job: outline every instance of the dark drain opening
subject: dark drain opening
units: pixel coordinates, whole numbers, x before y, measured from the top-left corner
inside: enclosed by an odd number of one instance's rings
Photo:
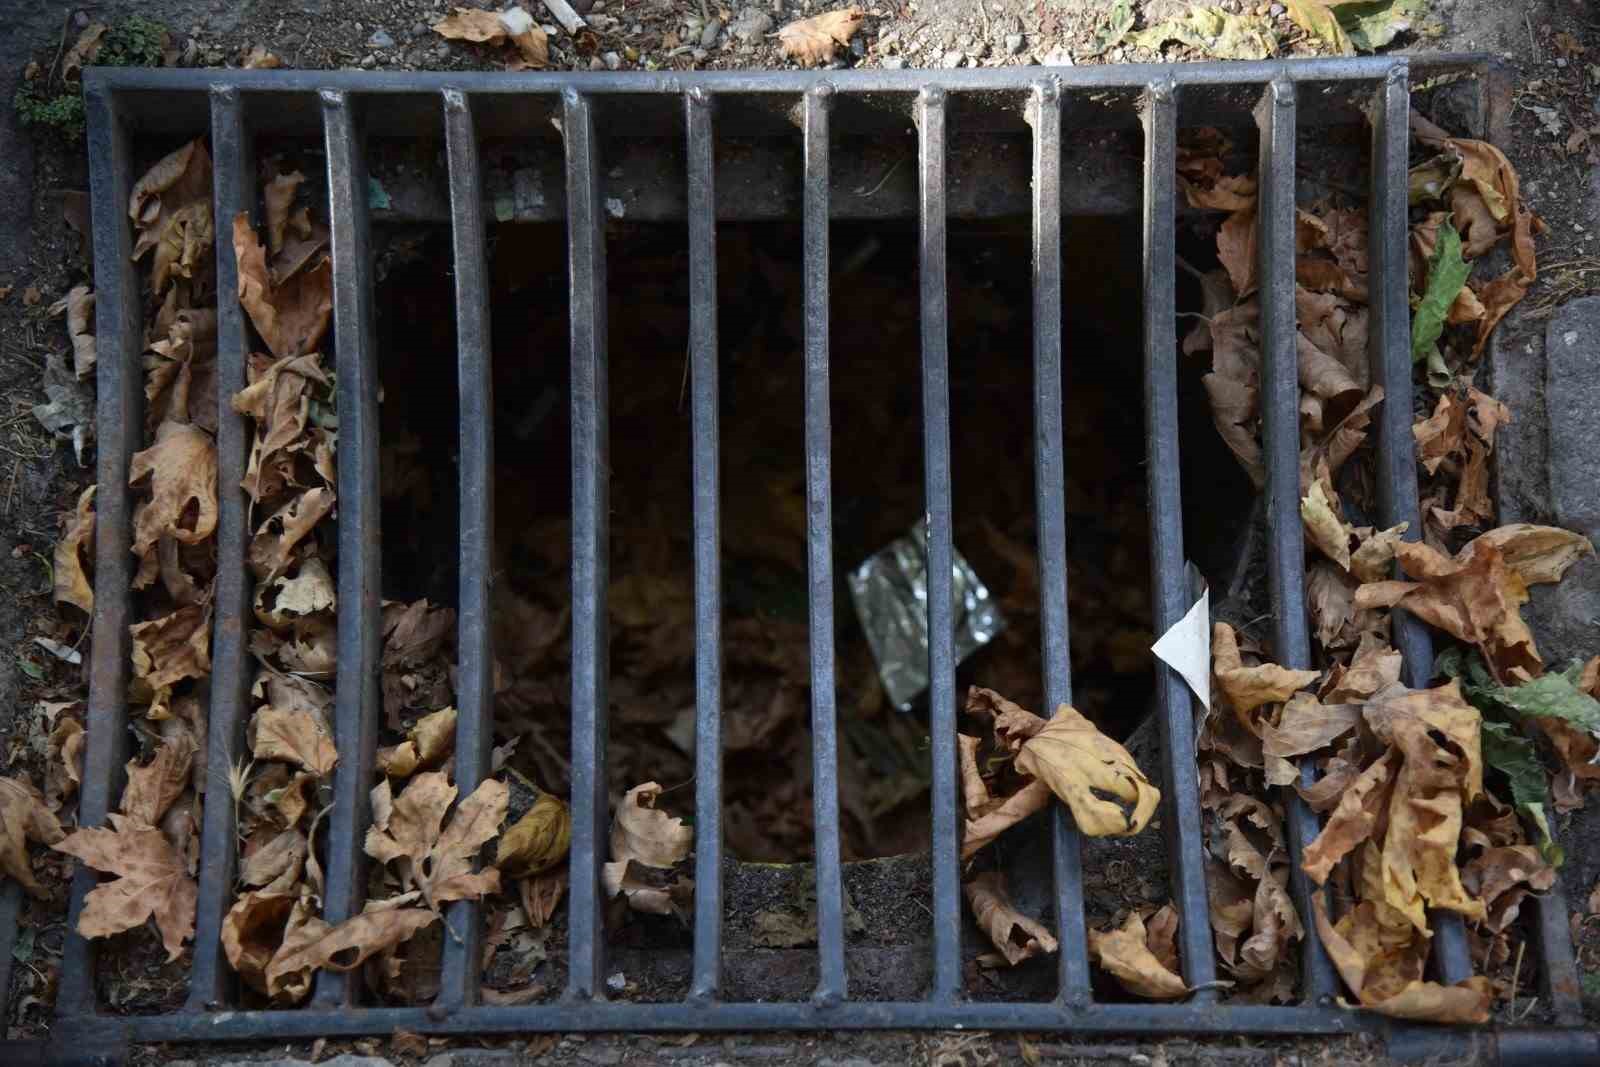
[[[718,231],[721,327],[726,828],[731,852],[745,861],[788,862],[812,858],[801,299],[798,225],[725,223]],[[906,714],[889,705],[844,583],[845,573],[921,518],[923,494],[916,228],[907,222],[834,226],[832,366],[837,673],[845,859],[925,852],[929,843],[926,697]],[[687,404],[687,232],[680,226],[619,224],[608,239],[611,328],[611,711],[609,777],[613,798],[645,780],[676,787],[692,779],[694,699],[689,415]],[[490,233],[495,376],[497,735],[521,738],[509,764],[540,789],[569,791],[570,415],[567,398],[566,233],[561,226],[503,225]],[[1063,303],[1070,330],[1063,387],[1074,703],[1118,737],[1131,732],[1149,708],[1149,589],[1138,349],[1138,242],[1130,221],[1078,218],[1065,227]],[[1034,502],[1029,223],[951,224],[951,422],[957,544],[1000,603],[1008,629],[960,666],[958,685],[987,685],[1042,711]],[[447,232],[387,226],[376,233],[382,385],[384,597],[455,605],[458,428]],[[692,789],[677,789],[661,803],[692,816]]]

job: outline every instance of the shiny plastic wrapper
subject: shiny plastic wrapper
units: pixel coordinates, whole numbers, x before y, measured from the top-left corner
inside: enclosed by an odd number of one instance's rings
[[[920,519],[905,536],[899,537],[849,572],[848,581],[855,609],[877,663],[881,681],[892,703],[904,712],[929,685],[929,657],[927,585],[927,526]],[[954,651],[957,664],[1003,631],[1005,622],[989,591],[959,551],[953,551],[954,607]]]

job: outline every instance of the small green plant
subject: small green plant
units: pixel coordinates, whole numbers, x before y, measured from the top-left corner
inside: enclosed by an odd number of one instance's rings
[[[23,125],[40,132],[52,132],[70,142],[84,135],[85,111],[80,89],[74,84],[61,85],[58,78],[22,83],[14,96],[14,106]],[[88,59],[92,65],[124,67],[158,67],[163,62],[163,49],[169,40],[163,24],[135,14],[107,30],[99,46]]]
[[[139,15],[133,15],[108,30],[93,60],[94,65],[125,67],[155,67],[162,63],[163,47],[167,40],[166,28],[160,23]]]
[[[19,87],[14,98],[14,106],[23,125],[38,131],[53,132],[68,140],[77,140],[84,133],[85,111],[82,95],[76,89],[53,96],[48,95],[33,84],[25,82]]]

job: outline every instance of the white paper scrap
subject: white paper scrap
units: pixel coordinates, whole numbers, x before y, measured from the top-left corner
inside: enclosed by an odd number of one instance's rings
[[[1205,707],[1210,710],[1210,643],[1211,627],[1209,605],[1209,589],[1207,589],[1179,622],[1174,625],[1151,647],[1156,656],[1175,670],[1184,678]]]

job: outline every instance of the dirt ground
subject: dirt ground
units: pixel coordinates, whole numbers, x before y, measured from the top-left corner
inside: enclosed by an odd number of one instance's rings
[[[46,362],[68,348],[63,321],[47,309],[88,275],[87,246],[80,237],[87,182],[82,142],[24,131],[9,106],[0,125],[0,553],[0,683],[0,726],[11,771],[42,766],[45,738],[34,709],[39,702],[82,699],[83,671],[48,651],[35,637],[79,644],[83,627],[50,603],[52,546],[82,487],[94,480],[92,443],[79,465],[71,444],[43,432],[31,410],[45,399]],[[1600,248],[1587,248],[1596,235],[1591,195],[1599,149],[1585,144],[1588,130],[1600,133],[1600,16],[1582,0],[1435,0],[1426,19],[1395,43],[1400,52],[1488,51],[1505,56],[1514,85],[1505,149],[1522,176],[1524,197],[1549,227],[1539,246],[1541,274],[1520,311],[1502,326],[1502,343],[1515,346],[1540,331],[1551,307],[1600,288]],[[265,49],[290,67],[437,70],[500,69],[504,52],[442,41],[428,28],[449,6],[414,0],[163,0],[84,6],[0,0],[0,86],[9,102],[29,61],[47,69],[89,20],[114,23],[137,13],[167,26],[184,66],[237,66],[254,49]],[[837,64],[848,66],[954,67],[1205,59],[1201,50],[1173,43],[1161,54],[1125,41],[1101,51],[1106,5],[1085,0],[913,0],[869,7],[862,28]],[[731,69],[787,66],[773,33],[787,22],[833,8],[821,0],[722,6],[713,1],[597,0],[582,5],[595,36],[574,43],[551,22],[552,66],[570,69]],[[550,1062],[912,1062],[944,1065],[1037,1062],[1012,1035],[888,1035],[843,1038],[702,1036],[690,1052],[670,1055],[656,1038],[570,1038],[549,1050]],[[1377,1062],[1374,1050],[1364,1047],[1149,1044],[1067,1046],[1041,1042],[1033,1046],[1048,1062],[1223,1063]],[[1259,13],[1276,32],[1283,55],[1318,55],[1322,47],[1293,26],[1280,4],[1218,0],[1224,11]],[[59,953],[63,920],[30,909],[30,952]],[[1187,7],[1183,0],[1134,0],[1136,26],[1148,26]],[[1600,924],[1577,922],[1582,962],[1600,976]],[[373,1041],[316,1050],[329,1055],[342,1049],[418,1062],[411,1050]],[[49,1014],[41,977],[14,1017],[40,1021]],[[65,860],[49,853],[35,858],[47,882],[64,886]],[[138,976],[158,993],[184,981],[180,969]],[[169,1062],[167,1052],[149,1051],[148,1062]],[[92,393],[79,390],[77,400],[92,409]]]

